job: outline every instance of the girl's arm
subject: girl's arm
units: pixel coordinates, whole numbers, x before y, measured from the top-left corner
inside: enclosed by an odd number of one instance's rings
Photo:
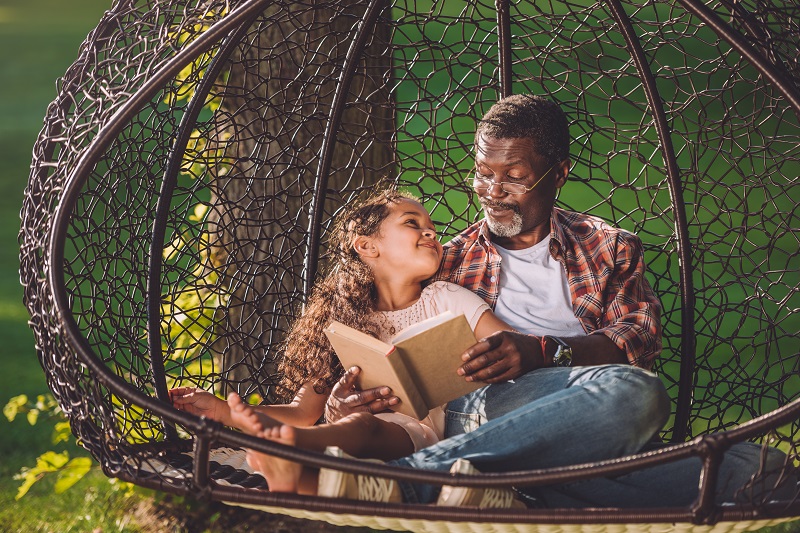
[[[307,383],[303,385],[290,404],[285,404],[261,406],[254,406],[255,409],[269,416],[282,423],[297,426],[313,426],[320,418],[323,415],[325,404],[328,398],[328,394],[319,394],[315,391],[312,383]]]
[[[475,336],[479,340],[489,336],[499,331],[514,331],[514,329],[499,318],[490,310],[486,310],[480,317],[474,330]]]

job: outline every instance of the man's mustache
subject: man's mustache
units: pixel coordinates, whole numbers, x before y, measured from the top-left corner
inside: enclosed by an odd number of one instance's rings
[[[520,214],[520,209],[518,205],[488,200],[486,199],[481,199],[480,202],[483,208],[493,208],[508,209],[513,210],[515,214]]]

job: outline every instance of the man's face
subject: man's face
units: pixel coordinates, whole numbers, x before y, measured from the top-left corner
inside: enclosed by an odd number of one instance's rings
[[[503,238],[511,238],[544,228],[549,234],[549,219],[557,190],[565,183],[569,166],[568,160],[553,166],[537,154],[534,142],[527,138],[511,138],[499,139],[481,135],[476,143],[475,169],[476,176],[495,182],[510,182],[523,184],[527,188],[535,184],[539,179],[544,177],[533,189],[523,194],[507,194],[500,185],[492,184],[488,187],[475,187],[489,228],[494,235]]]

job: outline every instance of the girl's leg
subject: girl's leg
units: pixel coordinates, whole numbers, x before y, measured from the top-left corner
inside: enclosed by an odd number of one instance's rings
[[[275,425],[264,415],[243,402],[238,395],[232,394],[228,399],[233,425],[247,433],[287,445],[313,451],[323,452],[328,446],[337,446],[349,454],[363,458],[398,458],[413,452],[413,445],[409,436],[400,426],[379,419],[368,413],[359,413],[345,418],[336,423],[308,428],[297,428],[287,425]],[[252,450],[247,450],[247,462],[252,468],[265,476],[271,491],[316,495],[319,475],[318,469]]]
[[[316,469],[307,468],[300,464],[253,450],[249,449],[245,453],[248,465],[266,478],[270,490],[276,492],[285,492],[305,494],[316,494]],[[237,394],[231,393],[228,397],[232,425],[248,434],[290,446],[296,446],[296,436],[293,427],[286,425],[276,425],[272,419],[266,415],[255,410],[252,406],[245,404]]]
[[[346,453],[354,457],[387,460],[403,457],[414,452],[414,446],[407,432],[399,425],[382,420],[369,413],[356,413],[331,424],[326,424],[304,428],[292,428],[293,445],[303,449],[322,452],[329,446],[339,447]],[[228,400],[233,426],[255,436],[268,429],[275,428],[280,429],[283,425],[266,415],[257,411],[243,402],[238,395],[231,394]],[[280,435],[279,431],[271,435]]]
[[[247,450],[247,462],[254,470],[263,474],[267,481],[270,492],[285,492],[312,495],[317,495],[317,490],[319,473],[318,469],[252,450]],[[291,446],[296,446],[295,428],[287,425],[268,428],[254,435],[269,440]]]

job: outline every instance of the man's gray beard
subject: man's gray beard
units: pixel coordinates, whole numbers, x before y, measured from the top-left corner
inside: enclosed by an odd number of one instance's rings
[[[502,224],[492,219],[489,215],[485,213],[486,222],[491,233],[499,237],[512,237],[518,235],[522,229],[522,216],[518,213],[514,213],[509,224]]]

